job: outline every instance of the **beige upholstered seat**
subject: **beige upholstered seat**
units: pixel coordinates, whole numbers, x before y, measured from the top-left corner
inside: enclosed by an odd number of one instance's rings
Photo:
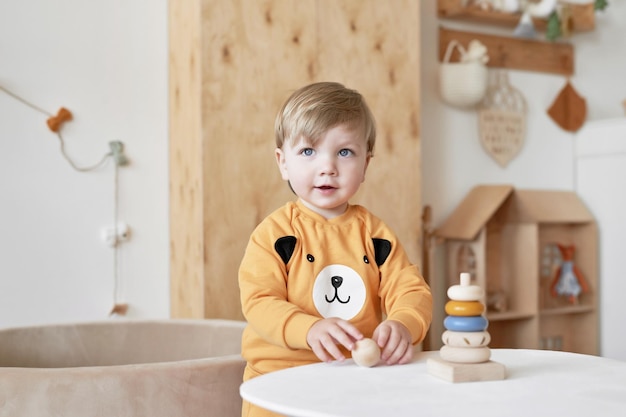
[[[26,327],[0,330],[0,416],[22,417],[56,416],[73,417],[168,416],[208,416],[221,417],[240,416],[241,404],[239,389],[245,364],[240,355],[241,336],[245,323],[225,320],[172,320],[150,321],[113,320],[100,322]]]

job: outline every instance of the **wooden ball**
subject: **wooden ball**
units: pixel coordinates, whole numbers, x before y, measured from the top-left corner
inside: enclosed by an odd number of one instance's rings
[[[355,363],[360,366],[365,367],[371,367],[375,365],[379,362],[381,353],[379,347],[374,340],[368,338],[364,338],[356,342],[355,347],[352,351],[352,357]]]

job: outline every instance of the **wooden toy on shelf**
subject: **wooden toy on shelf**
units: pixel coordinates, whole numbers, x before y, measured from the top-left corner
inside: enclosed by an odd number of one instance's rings
[[[480,286],[471,285],[471,275],[464,271],[460,276],[460,285],[453,285],[448,288],[447,294],[450,301],[446,302],[445,309],[447,315],[444,320],[445,331],[442,336],[443,345],[439,352],[440,358],[428,358],[427,367],[429,373],[437,377],[453,382],[460,382],[500,380],[505,378],[505,369],[504,365],[490,360],[491,352],[489,345],[491,338],[487,330],[488,322],[485,316],[484,291]]]

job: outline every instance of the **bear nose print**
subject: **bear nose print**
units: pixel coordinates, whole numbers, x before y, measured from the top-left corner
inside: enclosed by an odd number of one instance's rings
[[[343,279],[341,276],[332,276],[331,279],[332,286],[336,289],[340,287],[342,285]]]

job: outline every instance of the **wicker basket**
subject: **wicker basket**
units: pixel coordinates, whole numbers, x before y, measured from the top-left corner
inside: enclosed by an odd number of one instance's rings
[[[460,51],[461,56],[465,56],[467,52],[458,41],[452,40],[448,45],[444,59],[440,67],[440,90],[442,98],[446,103],[453,106],[465,108],[474,106],[480,102],[484,96],[487,88],[487,79],[488,73],[486,65],[480,61],[457,62],[450,62],[450,57],[455,47]]]

